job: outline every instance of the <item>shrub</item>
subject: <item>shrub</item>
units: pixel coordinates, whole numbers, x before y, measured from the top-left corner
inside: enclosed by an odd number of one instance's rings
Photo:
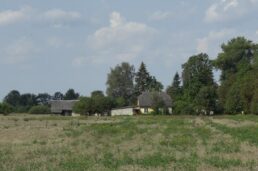
[[[16,106],[14,109],[15,113],[28,113],[31,107],[29,106]]]
[[[13,110],[12,106],[8,105],[10,104],[3,103],[1,104],[0,102],[0,114],[8,115],[9,114],[13,112]]]
[[[194,109],[194,105],[189,102],[181,100],[174,102],[174,109],[173,113],[176,114],[188,114],[193,115],[195,113]]]
[[[251,110],[252,114],[254,114],[258,115],[258,89],[257,89],[255,94],[252,100],[251,106]]]
[[[37,106],[30,107],[32,108],[29,110],[30,115],[31,114],[50,114],[51,113],[49,107],[48,106],[39,105]]]

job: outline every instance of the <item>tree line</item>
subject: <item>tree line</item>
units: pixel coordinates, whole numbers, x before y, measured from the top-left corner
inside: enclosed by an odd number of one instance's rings
[[[171,85],[167,87],[165,91],[171,96],[173,103],[174,114],[221,114],[226,113],[226,114],[249,113],[258,114],[258,44],[252,42],[244,37],[236,37],[221,45],[222,50],[215,59],[211,60],[207,54],[202,53],[189,57],[188,61],[182,65],[182,71],[179,75],[178,71],[174,76]],[[135,74],[133,66],[127,63],[123,63],[117,66],[108,74],[107,87],[107,95],[111,97],[120,98],[122,97],[126,105],[135,104],[135,100],[138,95],[145,91],[162,91],[164,87],[155,77],[149,74],[144,63],[142,63],[138,71]],[[222,71],[221,72],[219,83],[214,80],[214,70]]]
[[[258,45],[244,37],[236,37],[221,45],[221,51],[216,58],[212,60],[207,54],[203,53],[191,56],[182,66],[182,73],[177,72],[172,79],[171,84],[165,89],[161,82],[148,72],[146,65],[142,62],[137,72],[134,66],[126,62],[119,64],[110,70],[107,76],[106,87],[106,95],[101,91],[93,91],[90,97],[79,97],[79,93],[72,92],[62,95],[59,91],[52,96],[45,94],[40,94],[36,96],[30,94],[20,95],[16,92],[11,92],[4,98],[4,103],[0,105],[0,114],[3,107],[8,111],[10,107],[14,107],[18,111],[22,107],[37,105],[46,105],[50,98],[58,100],[67,99],[80,99],[73,109],[78,113],[90,115],[96,113],[103,113],[108,112],[111,108],[137,105],[137,98],[141,93],[146,91],[153,92],[165,91],[171,96],[173,103],[173,114],[180,114],[230,114],[247,113],[258,114]],[[214,70],[221,71],[220,81],[217,83],[214,78]]]
[[[102,91],[93,91],[90,97],[81,97],[79,102],[76,103],[74,107],[74,111],[81,114],[88,115],[92,115],[97,113],[100,114],[108,114],[112,108],[116,108],[128,106],[135,106],[137,103],[137,98],[142,92],[147,91],[162,91],[163,85],[158,81],[157,81],[155,77],[149,74],[147,70],[146,65],[142,62],[138,71],[139,72],[135,72],[135,67],[128,63],[124,62],[111,69],[107,76],[107,80],[106,84],[107,86],[106,93],[106,97]]]
[[[168,87],[167,92],[170,94],[174,101],[174,107],[175,113],[182,114],[193,114],[208,113],[211,111],[221,114],[225,113],[228,114],[232,114],[247,113],[258,114],[258,45],[243,37],[237,37],[221,45],[222,50],[214,60],[210,60],[207,54],[200,54],[190,57],[186,63],[182,65],[182,70],[181,78],[177,72],[173,80],[172,84]],[[221,74],[219,84],[214,81],[213,70],[214,69],[221,71]]]
[[[40,93],[36,95],[32,93],[28,93],[22,94],[19,91],[15,90],[10,91],[4,98],[3,103],[0,103],[0,113],[6,114],[14,112],[15,113],[39,113],[43,114],[46,113],[50,113],[50,109],[49,102],[51,100],[71,100],[78,99],[79,97],[79,93],[75,93],[74,89],[70,89],[64,94],[60,93],[62,92],[57,92],[52,95],[51,95],[47,93]]]

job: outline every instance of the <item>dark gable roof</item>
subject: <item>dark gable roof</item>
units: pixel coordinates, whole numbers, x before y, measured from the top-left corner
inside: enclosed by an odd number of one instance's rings
[[[72,111],[72,109],[75,103],[79,101],[77,100],[52,100],[54,101],[50,101],[51,107],[51,112],[54,113],[62,113],[62,111]]]
[[[153,105],[153,97],[154,99],[156,95],[156,98],[158,98],[162,99],[166,106],[167,107],[172,107],[172,101],[170,96],[164,92],[145,92],[143,93],[138,97],[139,107],[152,107]]]

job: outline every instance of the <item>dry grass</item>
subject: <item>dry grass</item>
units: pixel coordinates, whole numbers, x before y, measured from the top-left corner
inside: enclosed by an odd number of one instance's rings
[[[213,118],[184,116],[175,116],[167,117],[163,116],[121,117],[87,117],[76,118],[53,116],[48,116],[18,115],[8,116],[0,116],[0,170],[6,171],[19,170],[97,170],[210,170],[258,170],[258,145],[255,138],[250,135],[254,134],[257,127],[258,121],[254,116],[236,117],[236,119],[229,117],[217,117]],[[244,136],[236,133],[241,128],[245,129],[246,135]]]

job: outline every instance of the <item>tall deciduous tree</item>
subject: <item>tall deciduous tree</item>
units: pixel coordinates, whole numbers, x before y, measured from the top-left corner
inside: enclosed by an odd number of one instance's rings
[[[79,113],[85,115],[101,114],[105,114],[109,112],[114,106],[113,107],[113,102],[111,98],[110,97],[106,97],[98,94],[99,95],[94,95],[91,97],[81,97],[78,102],[75,103],[74,108],[73,108],[76,113]]]
[[[98,97],[96,96],[104,97],[104,93],[102,91],[98,90],[95,91],[94,90],[91,94],[91,97]]]
[[[74,89],[69,89],[65,94],[64,99],[67,100],[77,100],[79,97],[79,93],[76,93]]]
[[[13,90],[7,94],[4,99],[4,102],[13,106],[14,107],[16,107],[20,105],[20,99],[21,95],[20,95],[19,91],[15,90]]]
[[[234,114],[242,112],[248,113],[252,111],[253,102],[256,92],[255,92],[257,85],[255,84],[258,76],[257,55],[258,45],[247,39],[243,37],[234,38],[225,44],[222,44],[222,51],[214,62],[215,66],[222,71],[221,78],[221,85],[219,88],[219,97],[220,101],[224,108],[226,113],[230,113]]]
[[[111,70],[108,76],[106,84],[107,84],[107,88],[106,92],[108,96],[113,98],[117,98],[121,97],[127,100],[127,104],[129,104],[133,96],[134,82],[135,71],[134,66],[124,62],[114,68],[111,68]]]
[[[211,86],[203,86],[199,91],[195,98],[195,109],[196,109],[198,113],[207,114],[208,114],[212,111],[216,111],[216,107],[217,103],[216,104],[217,96],[216,87],[214,87],[215,85],[214,86],[210,85]]]
[[[60,92],[55,92],[53,96],[53,100],[63,100],[64,99],[64,95]]]
[[[258,86],[255,91],[255,93],[252,100],[251,106],[251,110],[252,114],[254,114],[258,115]]]
[[[202,113],[203,110],[206,114],[210,111],[215,109],[217,95],[216,97],[216,85],[213,78],[213,74],[212,70],[213,68],[212,63],[209,58],[207,54],[205,54],[201,53],[201,54],[196,55],[189,58],[189,59],[186,63],[182,65],[183,71],[182,77],[183,81],[183,90],[184,92],[183,97],[183,101],[187,102],[189,110],[187,111],[194,111],[197,113]],[[178,106],[182,106],[183,102]]]
[[[42,93],[38,94],[39,95],[35,98],[37,98],[37,103],[41,105],[48,105],[48,103],[51,99],[51,95],[50,95],[47,93]]]
[[[182,65],[183,71],[182,77],[183,81],[183,85],[184,91],[188,94],[186,94],[188,99],[190,100],[194,100],[199,91],[203,86],[214,85],[213,74],[212,69],[213,67],[211,62],[209,59],[208,55],[206,54],[201,53],[201,54],[196,55],[189,58],[189,59],[186,63]]]
[[[20,97],[20,105],[23,106],[31,107],[35,105],[37,105],[37,100],[36,95],[28,93],[24,94],[23,93]]]

